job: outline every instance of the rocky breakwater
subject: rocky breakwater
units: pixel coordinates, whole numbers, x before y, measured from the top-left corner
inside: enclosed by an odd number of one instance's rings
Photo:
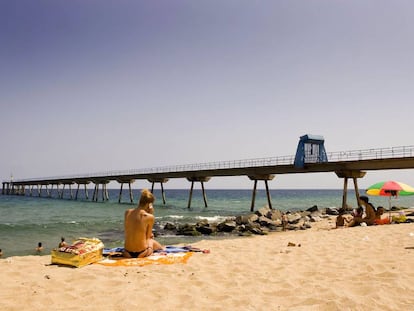
[[[270,232],[274,232],[288,230],[305,230],[311,228],[311,224],[319,221],[331,215],[337,215],[337,209],[327,209],[319,210],[316,205],[304,211],[290,212],[283,212],[266,206],[252,213],[230,217],[221,222],[215,223],[206,220],[202,220],[194,224],[183,224],[167,223],[162,227],[155,228],[155,235],[158,236],[176,234],[174,235],[193,236],[210,235],[214,236],[227,235],[236,235],[245,236],[257,234],[258,235],[264,235]]]

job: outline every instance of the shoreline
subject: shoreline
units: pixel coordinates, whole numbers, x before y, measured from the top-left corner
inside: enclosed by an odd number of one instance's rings
[[[235,238],[243,238],[250,235],[259,235],[277,233],[282,232],[282,223],[270,224],[266,223],[259,226],[259,229],[265,229],[258,232],[243,230],[238,230],[236,227],[233,232],[218,231],[208,234],[204,233],[199,235],[194,235],[178,234],[176,229],[165,229],[157,225],[156,233],[156,240],[160,240],[163,245],[178,245],[193,244],[203,240],[212,241],[216,240],[218,241]],[[288,211],[287,214],[295,215],[301,218],[294,223],[289,223],[289,227],[286,231],[304,230],[308,231],[314,227],[318,227],[319,223],[330,222],[335,226],[335,220],[336,216],[331,213],[339,210],[339,208],[332,207],[319,209],[313,212],[308,212],[311,208],[307,210],[302,210]],[[45,256],[58,246],[57,239],[56,244],[52,249],[49,245],[41,254],[38,255],[34,247],[31,251],[23,254],[16,254],[8,252],[5,248],[2,249],[3,253],[0,259],[5,259],[10,257],[39,256]],[[393,217],[402,211],[406,214],[413,214],[407,218],[414,220],[414,207],[398,207],[390,211],[385,210],[383,217],[387,217],[390,213]],[[116,241],[101,239],[106,248],[122,247],[121,243],[114,243]],[[253,214],[261,215],[261,211],[269,208],[265,206],[255,211],[241,214],[244,216],[249,216]],[[228,216],[223,218],[222,223],[235,220],[238,216]],[[203,224],[203,219],[197,222],[180,224],[195,228],[198,222]],[[214,221],[206,222],[210,226],[216,227],[220,223]],[[97,237],[90,235],[77,235],[73,241],[80,237]],[[273,208],[272,212],[280,213],[281,211]],[[348,218],[350,217],[350,210],[344,215]],[[306,215],[311,216],[312,220],[306,219]]]
[[[336,217],[330,216],[306,230],[275,232],[267,235],[217,240],[204,240],[192,244],[196,247],[210,249],[210,254],[195,253],[186,264],[152,265],[141,267],[110,267],[94,264],[79,268],[68,268],[50,264],[51,256],[16,256],[0,260],[3,281],[0,304],[2,310],[26,310],[41,309],[45,306],[59,310],[75,308],[82,310],[125,310],[138,307],[142,310],[164,310],[167,304],[169,309],[194,310],[219,310],[236,308],[242,310],[408,310],[414,305],[414,272],[411,267],[414,257],[414,223],[409,223],[333,229]],[[138,297],[144,295],[145,302]],[[290,242],[297,246],[287,246]]]

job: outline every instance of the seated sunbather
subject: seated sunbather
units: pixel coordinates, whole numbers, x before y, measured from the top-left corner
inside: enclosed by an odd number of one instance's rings
[[[338,211],[339,213],[336,219],[336,228],[341,227],[347,226],[348,222],[347,218],[344,216],[345,210],[342,208],[341,207]]]
[[[360,223],[365,223],[368,225],[372,225],[375,223],[376,215],[375,209],[374,207],[369,201],[368,197],[364,196],[360,196],[360,204],[364,206],[365,206],[365,216],[355,216],[349,225],[350,226],[354,226],[362,224]]]
[[[150,256],[154,250],[158,250],[163,248],[160,243],[154,240],[154,237],[152,231],[155,219],[153,213],[153,203],[155,199],[152,193],[145,188],[142,192],[138,206],[134,209],[129,209],[125,211],[124,225],[125,231],[124,257],[131,258],[140,258]]]

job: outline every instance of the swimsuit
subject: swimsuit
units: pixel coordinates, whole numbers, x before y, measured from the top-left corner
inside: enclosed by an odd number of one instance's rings
[[[124,251],[128,253],[131,257],[132,258],[138,258],[140,254],[144,253],[146,250],[150,248],[150,247],[147,248],[141,251],[137,252],[135,252],[129,251],[125,249]]]

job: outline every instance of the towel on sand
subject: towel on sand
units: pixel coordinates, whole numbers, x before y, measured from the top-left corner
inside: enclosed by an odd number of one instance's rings
[[[186,263],[193,254],[193,252],[186,251],[188,252],[182,252],[168,253],[158,254],[156,253],[150,256],[142,258],[134,258],[112,257],[108,257],[95,263],[107,266],[142,266],[154,264],[158,265],[165,264]]]
[[[170,245],[165,247],[163,250],[157,250],[153,253],[156,254],[161,254],[165,253],[169,254],[171,253],[192,252],[198,252],[209,253],[210,251],[206,249],[202,249],[194,247],[190,245],[182,246],[176,246]],[[123,247],[116,247],[114,248],[104,248],[103,251],[103,256],[122,256],[124,249]]]

